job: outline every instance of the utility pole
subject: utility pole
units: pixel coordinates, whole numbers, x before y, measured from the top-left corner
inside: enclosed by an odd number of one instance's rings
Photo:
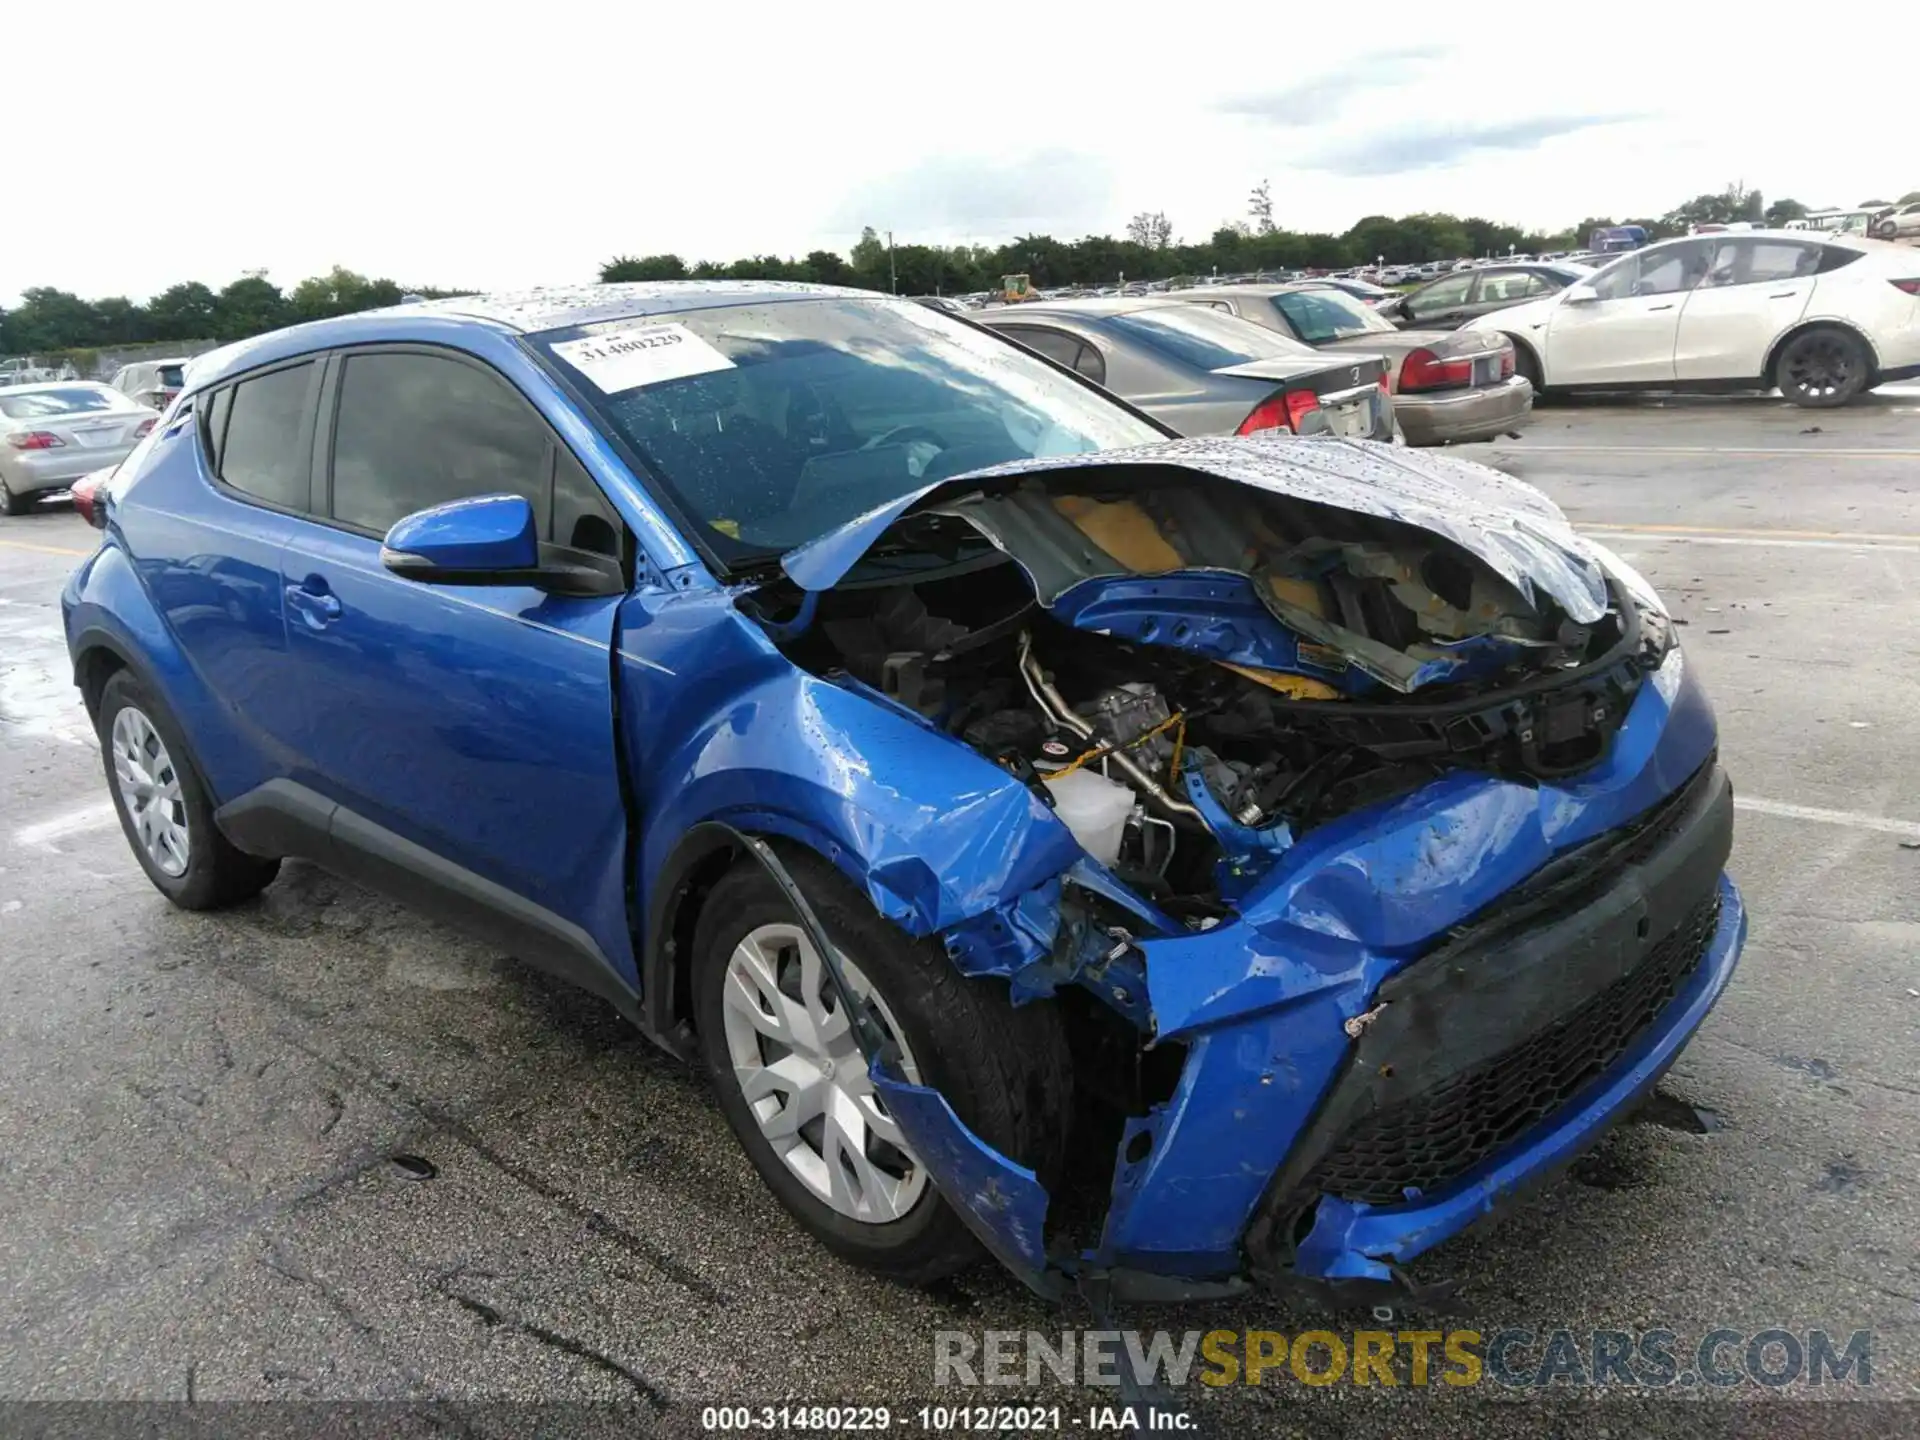
[[[890,229],[887,233],[890,281],[890,292],[897,295],[897,273],[895,265],[893,233]]]

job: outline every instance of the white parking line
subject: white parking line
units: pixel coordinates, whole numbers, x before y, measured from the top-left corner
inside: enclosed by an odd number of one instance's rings
[[[1735,808],[1759,814],[1814,823],[1836,825],[1920,840],[1920,823],[1864,813],[1805,806],[1735,794]]]
[[[1908,448],[1896,449],[1724,446],[1600,446],[1537,444],[1529,441],[1522,444],[1505,444],[1494,442],[1492,448],[1515,455],[1535,453],[1602,455],[1710,455],[1860,459],[1920,459],[1920,450]]]
[[[111,799],[84,805],[61,815],[20,828],[14,832],[14,841],[20,845],[41,848],[53,848],[59,841],[97,830],[113,827],[118,823],[117,813]]]
[[[1664,532],[1628,531],[1581,527],[1581,533],[1603,540],[1642,543],[1673,541],[1696,544],[1775,548],[1803,548],[1885,553],[1920,554],[1920,545],[1892,544],[1870,540],[1850,541],[1794,539]]]

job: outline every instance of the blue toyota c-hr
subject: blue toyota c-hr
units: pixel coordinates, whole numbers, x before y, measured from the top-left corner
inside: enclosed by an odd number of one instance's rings
[[[104,537],[63,596],[69,646],[132,853],[163,895],[196,910],[247,900],[293,856],[394,894],[598,993],[660,1045],[704,1065],[752,1163],[798,1221],[837,1253],[895,1277],[931,1279],[989,1251],[1045,1295],[1094,1279],[1118,1296],[1200,1296],[1257,1284],[1303,1286],[1334,1299],[1395,1291],[1404,1263],[1589,1145],[1665,1071],[1732,977],[1745,927],[1726,865],[1733,815],[1709,707],[1648,584],[1525,484],[1454,458],[1317,435],[1183,441],[1084,379],[955,316],[866,293],[790,285],[604,286],[433,302],[278,331],[195,361],[181,396],[92,507]]]

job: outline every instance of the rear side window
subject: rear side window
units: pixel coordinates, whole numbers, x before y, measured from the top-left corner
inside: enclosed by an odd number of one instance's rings
[[[224,428],[214,439],[217,473],[228,486],[283,508],[305,511],[309,504],[309,451],[304,424],[314,367],[311,361],[240,382],[230,389],[230,398],[217,398],[215,414],[225,400]]]
[[[530,403],[499,378],[461,360],[413,353],[354,354],[345,359],[333,439],[331,512],[334,520],[381,534],[406,515],[451,501],[491,494],[519,494],[531,503],[543,539],[605,554],[618,554],[618,520],[596,485],[566,450],[553,442]]]
[[[1091,345],[1065,332],[1027,327],[1004,327],[1003,332],[1030,348],[1098,383],[1104,384],[1106,369],[1104,359]]]
[[[165,365],[158,368],[158,384],[167,388],[178,389],[183,386],[183,373],[184,367],[179,365]]]

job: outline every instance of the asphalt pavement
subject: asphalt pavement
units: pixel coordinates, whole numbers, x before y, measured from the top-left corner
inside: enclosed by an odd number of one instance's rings
[[[792,1226],[753,1175],[700,1081],[585,998],[312,867],[292,863],[260,900],[216,916],[176,913],[143,880],[112,817],[94,740],[67,671],[56,593],[94,534],[66,509],[0,521],[0,1400],[390,1401],[381,1428],[505,1436],[579,1428],[504,1402],[619,1404],[610,1414],[690,1432],[715,1402],[921,1405],[983,1398],[932,1384],[935,1331],[1086,1329],[1085,1308],[1054,1313],[988,1266],[925,1293],[878,1282],[830,1257]],[[1920,731],[1920,395],[1904,392],[1831,413],[1761,399],[1556,405],[1540,411],[1521,439],[1465,449],[1539,485],[1664,590],[1716,705],[1740,808],[1732,868],[1752,911],[1751,939],[1733,986],[1662,1088],[1663,1102],[1557,1181],[1418,1262],[1421,1279],[1458,1278],[1472,1329],[1872,1332],[1872,1387],[1683,1389],[1572,1404],[1514,1391],[1492,1405],[1427,1388],[1186,1385],[1170,1397],[1210,1434],[1738,1433],[1754,1405],[1824,1395],[1821,1427],[1873,1412],[1848,1400],[1920,1396]],[[1266,1300],[1121,1314],[1116,1324],[1147,1329],[1334,1330],[1357,1321]],[[1063,1406],[1065,1429],[1114,1395],[1048,1383],[1005,1393]]]

